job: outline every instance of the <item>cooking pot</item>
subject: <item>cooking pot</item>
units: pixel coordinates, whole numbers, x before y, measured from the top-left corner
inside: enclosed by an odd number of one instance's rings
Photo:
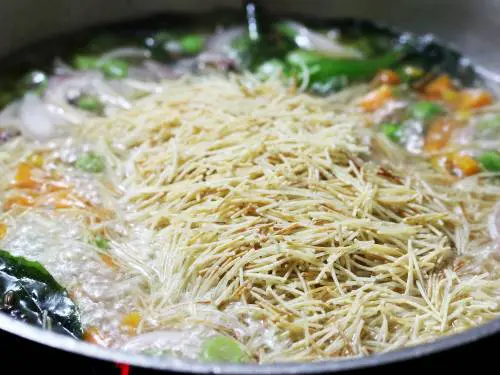
[[[496,73],[500,73],[500,16],[500,0],[332,0],[264,0],[263,4],[269,12],[276,14],[289,14],[326,19],[348,17],[369,19],[404,30],[420,33],[431,33],[464,53],[484,73],[497,80]],[[7,316],[0,314],[0,329],[7,333],[1,334],[35,342],[56,349],[48,353],[62,353],[61,350],[108,363],[120,363],[153,370],[202,373],[285,374],[321,373],[361,369],[418,358],[466,345],[496,337],[498,342],[500,330],[500,319],[457,335],[446,337],[431,343],[382,354],[359,358],[326,361],[311,363],[292,363],[261,365],[213,364],[188,362],[171,358],[156,358],[110,350],[45,331],[13,320]],[[241,0],[185,0],[181,1],[159,0],[92,0],[80,1],[58,0],[17,0],[0,3],[0,58],[5,58],[19,49],[37,41],[92,26],[121,21],[126,21],[162,13],[198,13],[222,7],[233,8],[241,7]]]

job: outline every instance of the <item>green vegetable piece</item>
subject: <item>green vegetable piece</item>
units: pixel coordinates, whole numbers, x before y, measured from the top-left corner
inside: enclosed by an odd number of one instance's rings
[[[243,349],[241,344],[237,341],[227,336],[216,336],[210,338],[203,343],[202,350],[202,359],[209,362],[228,362],[239,363],[248,361],[248,356]]]
[[[77,338],[81,338],[83,334],[78,308],[69,297],[67,292],[50,274],[40,263],[21,257],[14,256],[3,250],[0,250],[0,311],[6,313],[15,319]]]
[[[483,168],[487,170],[487,171],[496,172],[500,172],[500,154],[499,152],[491,151],[487,151],[480,155],[478,159]]]
[[[19,90],[23,95],[27,91],[34,90],[37,94],[41,94],[46,89],[48,82],[48,77],[44,72],[40,71],[33,71],[26,74],[21,80],[19,84]]]
[[[75,104],[80,108],[87,111],[98,113],[102,111],[103,107],[102,103],[100,101],[97,97],[89,95],[83,95],[79,97],[78,98]]]
[[[310,85],[316,82],[326,82],[334,77],[343,76],[350,81],[355,80],[371,79],[379,70],[390,67],[399,61],[402,55],[401,52],[393,51],[383,56],[378,58],[358,60],[356,59],[333,59],[317,53],[303,50],[296,50],[291,52],[286,56],[286,60],[290,65],[296,67],[300,72],[305,66],[309,71],[309,83]]]
[[[76,69],[81,70],[89,70],[98,69],[99,67],[99,60],[97,57],[85,55],[76,55],[73,61],[73,65]]]
[[[200,52],[204,46],[205,38],[200,35],[196,35],[194,34],[192,35],[187,35],[181,38],[180,40],[180,44],[183,52],[187,54],[196,54]]]
[[[97,235],[94,240],[96,246],[100,248],[101,249],[106,250],[110,248],[109,242],[110,241],[99,235]]]
[[[93,173],[99,173],[103,171],[105,167],[104,161],[102,157],[93,152],[89,152],[80,156],[76,161],[75,166],[80,169],[86,172]]]
[[[401,139],[401,127],[399,124],[389,123],[385,123],[387,124],[382,124],[381,128],[384,135],[392,141],[396,143],[399,143]]]
[[[104,74],[107,78],[116,79],[122,79],[128,77],[128,71],[129,65],[126,61],[118,59],[107,59],[98,63],[99,67]]]
[[[256,74],[259,79],[264,80],[271,78],[269,77],[274,77],[282,73],[286,73],[286,68],[285,64],[281,61],[277,59],[273,59],[265,62],[257,67]]]
[[[397,72],[402,82],[406,83],[410,83],[422,77],[425,73],[423,69],[417,66],[410,65],[406,65],[397,69]]]
[[[439,104],[429,101],[419,101],[411,106],[410,109],[412,116],[418,120],[427,121],[431,119],[435,116],[440,114],[444,112],[444,109]]]

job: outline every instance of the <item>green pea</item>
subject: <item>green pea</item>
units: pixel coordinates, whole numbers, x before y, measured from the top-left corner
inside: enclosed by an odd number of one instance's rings
[[[487,151],[480,155],[478,159],[480,163],[483,167],[485,169],[488,171],[495,172],[500,172],[500,153],[493,151]]]
[[[413,117],[419,120],[426,121],[430,120],[435,116],[444,112],[444,109],[439,104],[429,101],[420,101],[413,104],[410,108]]]
[[[102,103],[100,101],[96,96],[86,95],[82,95],[77,99],[75,104],[80,108],[87,111],[94,112],[98,113],[102,111],[103,107]]]
[[[102,157],[93,152],[89,152],[82,155],[76,160],[75,165],[78,168],[86,172],[95,173],[99,173],[103,171],[105,167],[104,161]]]
[[[180,44],[183,52],[187,54],[196,54],[200,52],[204,46],[205,38],[199,35],[193,35],[195,34],[191,35],[187,35],[181,38],[180,40]]]
[[[389,123],[385,123],[387,124],[382,124],[381,128],[384,135],[392,141],[396,143],[399,143],[401,139],[401,127],[399,124]]]
[[[97,57],[86,55],[76,55],[73,61],[73,65],[76,69],[81,70],[87,70],[98,69],[99,65],[99,60]]]
[[[216,336],[208,339],[203,343],[202,350],[202,359],[209,362],[228,362],[239,363],[248,361],[248,356],[243,349],[241,344],[237,341],[227,336]]]
[[[110,248],[109,241],[103,237],[99,235],[97,235],[94,240],[96,246],[100,248],[101,249],[106,250]]]
[[[99,62],[99,67],[104,74],[107,78],[120,79],[128,77],[128,71],[129,65],[126,61],[118,59],[109,59]]]

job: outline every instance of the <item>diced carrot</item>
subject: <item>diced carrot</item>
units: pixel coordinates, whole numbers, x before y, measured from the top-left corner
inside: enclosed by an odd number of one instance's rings
[[[100,257],[105,264],[112,268],[116,268],[117,267],[116,263],[115,263],[110,255],[104,254],[100,253],[102,254],[99,254]]]
[[[107,347],[108,343],[106,339],[104,338],[96,327],[89,327],[89,328],[85,330],[83,338],[85,341],[101,346]]]
[[[395,71],[386,69],[388,70],[382,70],[378,72],[374,79],[374,83],[379,84],[385,84],[392,85],[399,84],[400,82],[400,78],[398,74]]]
[[[0,223],[0,239],[3,239],[5,236],[7,232],[7,225],[3,223]]]
[[[430,97],[437,98],[442,98],[446,92],[451,92],[455,91],[453,83],[448,75],[444,74],[439,76],[435,79],[426,85],[424,89],[424,93]]]
[[[361,100],[360,105],[363,110],[368,112],[372,112],[382,107],[386,102],[392,98],[392,90],[390,86],[386,84],[384,84],[369,93]]]
[[[4,203],[4,210],[8,210],[14,206],[15,205],[27,207],[32,207],[35,203],[35,201],[32,196],[18,195],[17,196],[13,196],[6,199]]]
[[[454,121],[448,118],[439,118],[433,122],[427,132],[424,142],[424,150],[431,153],[436,152],[444,148],[447,144],[451,136],[453,129],[458,126]]]
[[[121,319],[122,326],[128,329],[133,330],[135,331],[137,328],[142,319],[140,313],[136,312],[132,312],[127,314]]]
[[[456,101],[456,107],[461,110],[469,110],[474,108],[478,108],[492,104],[493,100],[493,96],[488,91],[480,89],[465,89],[460,92]]]
[[[470,156],[466,154],[458,153],[454,153],[451,158],[451,160],[455,173],[461,177],[473,175],[477,173],[481,170],[479,163]]]
[[[15,179],[15,186],[21,188],[28,188],[32,189],[37,187],[39,185],[37,181],[34,180],[32,174],[33,168],[30,164],[24,163],[20,163],[17,169]]]

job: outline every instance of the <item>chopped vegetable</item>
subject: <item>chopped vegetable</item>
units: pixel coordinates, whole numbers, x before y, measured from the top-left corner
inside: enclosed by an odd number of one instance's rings
[[[34,205],[35,204],[35,200],[31,196],[19,195],[15,195],[17,196],[12,196],[7,198],[4,202],[3,206],[4,210],[8,210],[17,205],[17,206],[26,207],[30,207]]]
[[[479,156],[478,160],[482,167],[488,171],[495,172],[500,172],[500,153],[495,151],[489,151],[485,152]]]
[[[382,124],[382,130],[385,136],[394,142],[398,143],[401,139],[401,127],[399,124],[387,123],[386,124]]]
[[[97,235],[94,240],[96,246],[100,248],[101,249],[108,249],[110,248],[109,241],[103,237],[99,235]]]
[[[413,117],[419,120],[426,121],[430,120],[435,116],[444,112],[443,107],[436,103],[429,101],[419,101],[411,106],[410,109]]]
[[[102,157],[93,152],[89,152],[82,155],[76,160],[75,165],[78,168],[86,172],[95,173],[99,173],[103,171],[105,167],[104,161]]]
[[[85,330],[83,337],[84,340],[91,343],[101,346],[106,347],[108,346],[108,344],[105,338],[104,338],[96,327],[90,327]]]
[[[391,52],[379,58],[361,60],[353,59],[332,59],[316,53],[302,50],[296,50],[289,53],[286,58],[287,63],[297,68],[299,72],[306,67],[309,71],[309,84],[311,85],[316,82],[327,82],[333,77],[340,76],[344,76],[351,80],[369,79],[375,75],[379,70],[388,68],[395,64],[401,57],[400,53],[395,52]]]
[[[7,233],[7,225],[4,223],[0,223],[0,240],[4,238]]]
[[[4,312],[16,319],[77,338],[81,338],[83,333],[78,309],[69,297],[65,289],[61,287],[45,268],[40,263],[21,257],[16,257],[0,249],[0,311]]]
[[[73,62],[73,66],[77,69],[82,70],[90,70],[97,69],[99,65],[99,60],[97,57],[84,55],[78,55],[74,58]]]
[[[198,53],[202,50],[205,40],[204,36],[192,34],[194,35],[187,35],[181,38],[180,40],[180,44],[182,48],[182,51],[187,54],[196,54]]]
[[[24,76],[21,80],[19,90],[23,93],[28,90],[32,90],[39,94],[40,94],[46,89],[48,82],[48,77],[44,72],[40,71],[32,71]]]
[[[399,77],[402,82],[409,83],[423,76],[425,73],[423,69],[419,67],[411,65],[406,65],[396,71],[399,73]]]
[[[452,130],[458,125],[450,119],[446,118],[437,118],[431,125],[426,135],[424,143],[424,150],[427,152],[436,152],[444,148],[447,144],[451,136]]]
[[[121,323],[123,327],[135,331],[140,323],[142,319],[141,314],[137,312],[132,312],[127,314],[122,318]]]
[[[27,163],[20,163],[17,169],[15,179],[15,186],[21,188],[36,188],[40,183],[33,178],[33,166]]]
[[[248,361],[248,356],[243,349],[239,342],[227,336],[216,336],[211,338],[210,338],[203,343],[202,352],[202,359],[209,362],[226,362],[239,363]]]
[[[110,255],[106,254],[99,254],[99,255],[101,259],[105,264],[111,268],[116,268],[117,266],[113,259]]]
[[[457,99],[457,108],[464,110],[478,108],[492,104],[493,100],[491,93],[481,89],[465,89],[460,92]]]
[[[470,156],[466,154],[460,153],[454,153],[451,158],[452,164],[457,175],[461,177],[474,175],[480,171],[479,163]]]
[[[107,78],[118,79],[122,79],[128,76],[128,68],[129,64],[126,61],[118,59],[108,59],[98,63],[98,66]]]
[[[424,93],[430,97],[435,98],[442,98],[445,93],[451,91],[455,90],[454,86],[449,76],[444,74],[438,77],[425,86]]]
[[[97,113],[101,112],[103,109],[103,105],[100,101],[96,96],[88,95],[83,95],[79,97],[78,98],[75,103],[78,107],[84,110]]]
[[[372,91],[362,98],[360,102],[360,106],[364,111],[371,112],[375,111],[383,106],[386,102],[392,98],[392,88],[388,85],[383,85]]]
[[[400,83],[401,81],[399,76],[397,72],[387,69],[385,69],[379,72],[378,72],[374,79],[374,82],[378,84],[382,84],[395,85]]]

